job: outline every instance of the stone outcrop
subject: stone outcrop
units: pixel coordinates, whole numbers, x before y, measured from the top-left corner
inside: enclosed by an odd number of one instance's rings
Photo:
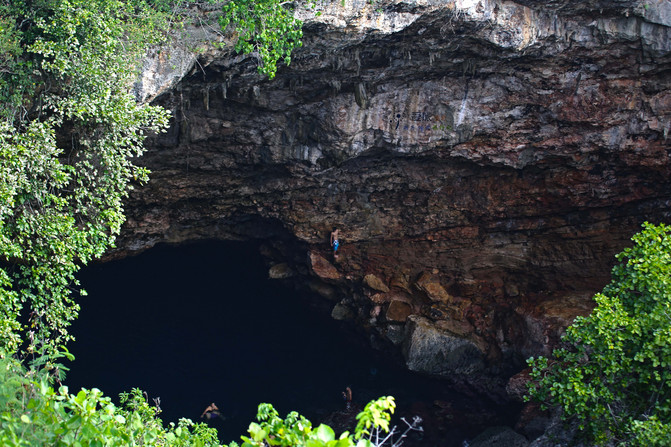
[[[321,255],[315,251],[310,251],[309,255],[311,268],[313,273],[320,278],[326,280],[339,280],[343,278],[343,276],[341,272],[327,260]]]
[[[384,292],[385,293],[390,291],[389,287],[385,284],[383,280],[373,274],[366,274],[363,279],[363,283],[367,286],[376,291]]]
[[[284,279],[292,277],[296,273],[285,263],[279,263],[281,264],[276,264],[272,266],[269,270],[268,274],[269,278],[274,279]]]
[[[438,376],[447,376],[454,375],[461,376],[476,375],[484,369],[484,358],[483,354],[474,343],[463,337],[457,336],[438,329],[431,320],[418,316],[410,316],[406,328],[404,355],[409,369]]]
[[[574,317],[591,311],[591,295],[606,284],[614,258],[644,221],[671,221],[671,76],[671,5],[670,1],[528,0],[376,1],[319,3],[320,17],[309,10],[298,12],[305,21],[304,45],[271,82],[255,73],[255,58],[234,55],[227,36],[211,35],[225,46],[207,46],[192,58],[198,65],[160,63],[159,52],[148,64],[137,96],[154,100],[174,112],[168,133],[151,138],[143,162],[153,173],[149,184],[133,192],[117,255],[148,248],[160,241],[177,242],[199,238],[266,239],[272,274],[326,298],[336,318],[352,321],[403,353],[410,369],[441,376],[474,375],[510,376],[520,369],[526,356],[546,353]],[[327,241],[332,227],[339,227],[343,245],[335,259]],[[176,61],[190,58],[177,51]],[[217,11],[200,11],[205,18]]]

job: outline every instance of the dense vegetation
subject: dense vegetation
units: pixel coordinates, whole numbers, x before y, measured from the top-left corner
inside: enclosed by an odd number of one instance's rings
[[[38,0],[31,2],[4,0],[0,10],[4,39],[1,50],[0,97],[0,258],[3,267],[0,271],[0,348],[10,353],[22,348],[29,353],[45,351],[50,354],[69,339],[67,328],[77,314],[78,307],[71,297],[72,287],[77,284],[74,275],[81,264],[101,255],[112,244],[124,220],[123,201],[132,180],[145,181],[147,172],[133,164],[133,159],[141,154],[144,134],[161,130],[166,126],[168,114],[161,108],[137,104],[131,88],[137,72],[136,65],[147,46],[158,41],[157,17],[142,1],[94,0]]]
[[[184,11],[189,2],[180,0],[3,0],[0,4],[0,231],[0,347],[11,353],[21,347],[30,352],[53,349],[69,340],[67,328],[77,314],[78,306],[71,298],[71,288],[77,284],[74,275],[79,266],[100,255],[112,245],[123,221],[123,201],[133,181],[144,182],[148,173],[132,161],[143,153],[142,142],[146,133],[159,131],[166,127],[168,113],[160,107],[137,104],[131,88],[143,55],[149,46],[159,44],[177,21],[175,12]],[[288,62],[291,49],[300,43],[300,23],[276,0],[225,3],[222,22],[237,30],[239,49],[260,54],[260,70],[273,76],[280,56]]]
[[[127,445],[178,446],[212,446],[219,445],[215,431],[204,424],[195,424],[183,418],[177,425],[171,424],[165,429],[157,416],[157,408],[149,406],[141,392],[137,389],[121,396],[122,407],[117,407],[97,389],[89,390],[83,389],[72,395],[65,386],[54,390],[52,377],[45,368],[27,370],[20,362],[11,357],[0,358],[0,445],[10,447],[43,445],[47,446],[110,446]]]
[[[618,264],[612,269],[612,281],[595,298],[597,306],[589,317],[576,319],[575,323],[569,327],[563,340],[564,346],[554,351],[553,359],[540,358],[530,361],[533,367],[531,395],[545,404],[561,406],[566,418],[575,422],[588,436],[591,441],[599,444],[611,442],[621,445],[648,446],[668,446],[671,442],[671,226],[645,224],[642,231],[633,237],[634,246],[617,255]]]

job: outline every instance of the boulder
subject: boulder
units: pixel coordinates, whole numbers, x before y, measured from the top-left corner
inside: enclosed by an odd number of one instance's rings
[[[403,350],[407,367],[411,370],[436,376],[449,376],[455,374],[470,374],[482,371],[485,365],[482,351],[479,350],[476,344],[469,340],[439,329],[427,318],[411,314],[407,319],[404,345]]]
[[[472,333],[474,329],[471,323],[465,320],[447,319],[445,320],[440,320],[435,322],[436,327],[442,330],[444,330],[459,336],[464,336],[468,335]]]
[[[310,251],[309,257],[311,268],[314,273],[321,278],[326,279],[335,280],[339,280],[343,279],[343,275],[338,270],[335,266],[334,266],[322,256],[318,253],[314,251]]]
[[[408,304],[412,306],[413,302],[413,297],[403,291],[394,290],[387,293],[383,293],[381,292],[373,294],[369,298],[372,302],[376,304],[389,303],[393,301],[400,301]]]
[[[339,303],[334,306],[331,313],[331,317],[336,320],[348,320],[352,319],[354,315],[351,309],[346,305],[342,303]]]
[[[377,276],[373,274],[368,274],[364,277],[363,281],[365,285],[374,290],[381,292],[386,293],[390,291],[389,287],[384,283],[384,281]]]
[[[524,407],[521,412],[517,422],[515,426],[515,430],[523,434],[531,441],[533,441],[544,435],[546,430],[550,427],[551,421],[549,412],[542,409],[540,404],[536,402],[529,402]]]
[[[404,329],[402,325],[394,324],[389,324],[381,330],[382,335],[392,343],[397,346],[402,344],[405,339],[404,334]]]
[[[408,303],[397,300],[393,300],[389,305],[386,311],[385,316],[388,321],[399,322],[405,322],[408,317],[412,314],[412,307]]]
[[[285,263],[281,263],[272,266],[269,270],[268,275],[270,279],[283,279],[293,277],[295,273],[289,266],[289,265]]]
[[[380,304],[391,301],[391,297],[389,294],[381,293],[376,293],[372,295],[369,298],[372,302],[376,304]]]
[[[562,419],[560,411],[555,411],[551,416],[543,434],[532,441],[529,447],[551,447],[562,446],[585,447],[592,447],[592,443],[586,444],[580,440],[581,433],[578,422],[574,421],[568,424]],[[612,447],[615,445],[613,441],[608,441],[604,447]]]
[[[391,279],[390,284],[393,287],[399,288],[406,291],[406,292],[411,293],[411,285],[407,275],[403,274],[395,276]]]
[[[447,303],[451,301],[452,297],[447,292],[441,284],[439,278],[428,272],[423,272],[416,282],[415,285],[418,289],[426,293],[427,296],[433,301]]]
[[[506,391],[509,396],[515,400],[522,402],[524,398],[528,393],[527,388],[527,384],[530,380],[530,368],[527,368],[522,371],[516,374],[510,378],[506,386]]]
[[[336,291],[333,287],[318,279],[315,278],[307,282],[308,289],[329,300],[337,300],[337,295]]]

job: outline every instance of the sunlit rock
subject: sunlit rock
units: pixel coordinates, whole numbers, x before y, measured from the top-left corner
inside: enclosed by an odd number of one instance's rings
[[[389,287],[384,283],[384,281],[377,276],[373,274],[368,274],[363,277],[364,284],[374,290],[379,291],[385,293],[390,291]]]
[[[418,289],[426,293],[427,296],[433,301],[448,303],[453,299],[447,292],[441,284],[439,278],[436,277],[427,272],[423,272],[416,282],[415,285]]]

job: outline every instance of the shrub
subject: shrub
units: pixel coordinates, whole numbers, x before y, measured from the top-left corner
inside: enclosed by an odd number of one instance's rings
[[[612,280],[601,293],[595,295],[596,307],[590,316],[584,318],[578,317],[568,329],[563,339],[563,346],[555,350],[551,359],[542,357],[528,360],[533,368],[529,394],[547,406],[556,405],[561,407],[566,418],[574,418],[589,437],[597,443],[612,441],[625,445],[667,445],[671,428],[671,246],[670,226],[645,223],[642,231],[632,238],[634,245],[616,256],[618,263],[612,270]]]

